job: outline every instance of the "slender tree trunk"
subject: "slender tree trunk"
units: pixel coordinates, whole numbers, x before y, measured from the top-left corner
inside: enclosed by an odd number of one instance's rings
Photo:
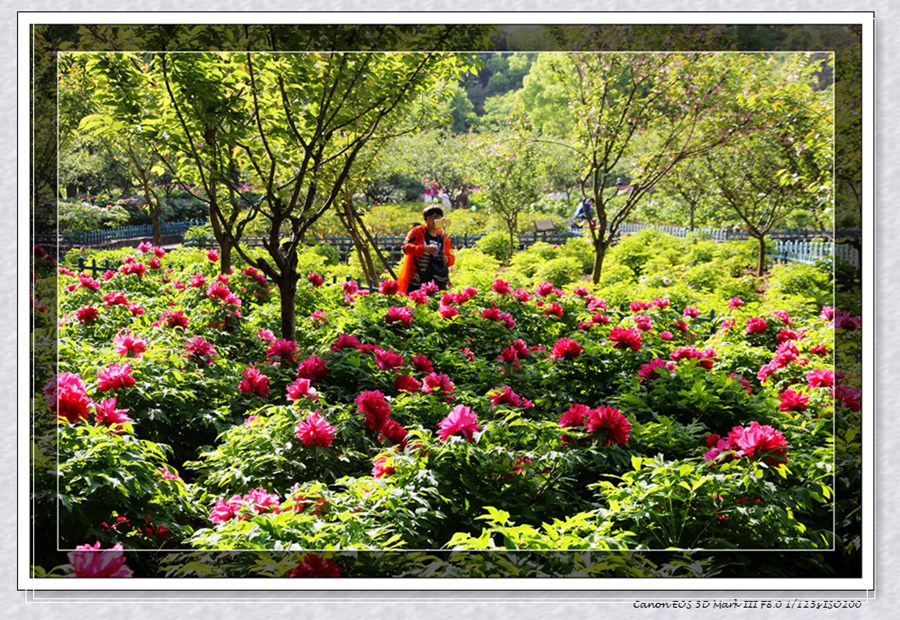
[[[230,274],[231,270],[231,264],[232,246],[224,232],[222,223],[218,216],[219,211],[217,191],[215,183],[210,183],[209,198],[210,202],[209,215],[210,223],[216,240],[220,247],[220,273],[225,274]]]
[[[595,284],[599,283],[602,274],[602,270],[605,254],[611,241],[611,235],[608,239],[604,240],[602,235],[598,235],[597,239],[594,244],[595,254],[594,264],[592,272],[592,282]]]
[[[762,278],[765,272],[766,260],[766,250],[765,235],[762,234],[757,237],[759,246],[758,253],[757,276]]]
[[[295,299],[298,278],[294,270],[290,270],[288,273],[284,273],[276,282],[278,285],[280,302],[281,332],[282,338],[293,341],[295,338],[296,322],[295,315]]]

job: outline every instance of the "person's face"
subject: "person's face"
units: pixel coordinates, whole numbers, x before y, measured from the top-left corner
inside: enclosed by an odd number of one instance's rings
[[[432,228],[439,227],[443,220],[443,214],[433,213],[428,215],[425,219],[426,225]]]

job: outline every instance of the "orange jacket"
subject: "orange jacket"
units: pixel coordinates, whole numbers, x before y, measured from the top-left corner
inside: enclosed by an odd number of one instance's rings
[[[417,269],[418,258],[424,254],[426,225],[421,225],[413,228],[407,235],[403,247],[405,258],[398,279],[399,290],[406,294],[409,284]],[[443,252],[448,268],[454,264],[455,258],[452,253],[452,245],[449,237],[439,230],[437,234],[444,235]]]

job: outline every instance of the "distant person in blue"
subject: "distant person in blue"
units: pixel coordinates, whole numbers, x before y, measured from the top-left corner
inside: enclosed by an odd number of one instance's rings
[[[572,219],[572,227],[576,228],[580,227],[580,221],[589,221],[592,217],[592,207],[594,202],[594,198],[588,198],[577,207]]]

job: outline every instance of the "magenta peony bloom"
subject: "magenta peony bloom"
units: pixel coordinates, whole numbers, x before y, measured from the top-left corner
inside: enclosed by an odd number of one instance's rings
[[[788,461],[785,452],[787,443],[782,433],[769,425],[762,425],[754,421],[747,427],[734,427],[728,436],[727,441],[733,446],[738,449],[737,456],[741,456],[756,460],[762,459],[767,464],[775,466]]]
[[[582,346],[573,340],[566,338],[560,338],[554,345],[550,357],[554,358],[571,359],[575,359],[581,356],[583,352]]]
[[[245,504],[254,511],[258,513],[262,513],[268,508],[277,508],[280,504],[280,497],[276,494],[269,494],[264,487],[250,490],[242,499]]]
[[[418,354],[410,358],[411,365],[417,370],[424,373],[429,373],[433,372],[433,364],[424,354]]]
[[[307,398],[310,400],[316,400],[318,396],[317,390],[311,386],[310,380],[306,378],[298,378],[291,384],[286,387],[287,395],[287,400],[292,401],[296,401],[302,398]]]
[[[193,288],[201,288],[206,285],[206,279],[201,273],[196,273],[193,277],[188,284]]]
[[[89,409],[92,403],[91,399],[87,396],[82,379],[77,375],[70,373],[61,373],[48,382],[43,390],[52,410],[55,410],[59,419],[64,419],[72,424],[88,419]]]
[[[313,445],[323,447],[329,447],[333,441],[336,428],[331,425],[322,417],[320,412],[317,410],[308,415],[305,419],[298,422],[295,432],[296,438],[297,436],[306,447]]]
[[[384,295],[396,295],[399,291],[399,286],[397,281],[393,280],[387,280],[380,283],[379,292]]]
[[[98,310],[90,305],[79,307],[79,309],[76,312],[76,317],[79,322],[83,323],[87,323],[92,321],[96,319],[99,314]]]
[[[533,406],[533,403],[527,399],[522,397],[517,394],[508,386],[501,386],[488,392],[489,397],[495,407],[501,405],[506,404],[527,410]]]
[[[213,263],[217,262],[219,259],[219,254],[213,249],[211,249],[207,251],[206,256],[207,260]]]
[[[828,356],[828,348],[823,345],[815,345],[810,348],[810,353],[822,356]]]
[[[99,390],[103,392],[123,388],[131,387],[135,384],[135,380],[132,375],[132,369],[129,364],[111,363],[106,368],[99,371],[97,386]]]
[[[834,371],[830,369],[816,369],[805,373],[809,388],[813,389],[820,387],[824,387],[829,388],[834,386]]]
[[[552,283],[547,282],[543,282],[536,287],[535,291],[538,296],[542,297],[546,297],[552,294],[559,294],[563,291],[559,291]]]
[[[373,460],[372,476],[376,478],[381,478],[387,475],[395,474],[395,468],[389,465],[388,464],[390,457],[386,455],[381,455]]]
[[[323,558],[320,554],[307,554],[298,564],[295,568],[291,569],[284,574],[284,577],[294,578],[317,577],[323,577],[334,578],[341,577],[342,572],[340,566],[331,560]]]
[[[834,390],[834,398],[841,402],[842,406],[847,409],[856,412],[861,410],[861,398],[862,396],[861,389],[850,385],[840,384]]]
[[[355,281],[351,280],[347,280],[342,283],[343,292],[347,295],[353,295],[357,293],[359,289],[358,285]]]
[[[574,295],[583,299],[587,299],[590,295],[590,291],[586,288],[582,286],[577,286],[572,291]]]
[[[602,406],[590,410],[585,419],[585,425],[588,432],[592,433],[596,433],[602,429],[605,433],[605,438],[602,443],[623,445],[628,443],[631,424],[627,419],[618,409],[607,406]]]
[[[408,431],[394,419],[387,419],[384,423],[379,431],[379,434],[381,439],[390,441],[396,444],[404,444],[408,435]]]
[[[164,323],[168,327],[173,328],[177,327],[186,328],[189,324],[189,320],[182,310],[177,311],[165,311],[161,317],[160,321]]]
[[[807,395],[788,389],[779,394],[780,401],[779,408],[782,411],[796,411],[801,412],[805,410],[809,399]]]
[[[733,310],[735,308],[743,306],[745,302],[740,298],[735,297],[730,299],[728,303],[729,310]]]
[[[128,305],[128,302],[123,292],[113,291],[103,296],[103,299],[106,306],[117,305]]]
[[[683,316],[686,317],[696,318],[699,317],[699,312],[698,308],[692,306],[688,306],[683,311]]]
[[[134,337],[131,333],[126,332],[117,334],[114,340],[114,349],[117,354],[129,357],[140,358],[147,349],[147,341],[139,338]]]
[[[357,405],[357,410],[365,415],[365,422],[366,428],[379,433],[389,418],[391,413],[390,406],[386,400],[384,395],[381,391],[376,390],[372,391],[365,391],[359,394],[354,401]]]
[[[321,358],[315,355],[308,358],[299,364],[297,373],[297,377],[302,378],[306,378],[315,383],[322,380],[328,373],[327,363]]]
[[[377,347],[374,352],[375,353],[376,365],[383,370],[392,370],[401,366],[405,363],[402,355],[390,350],[385,350]]]
[[[714,364],[714,360],[718,354],[712,349],[706,349],[701,351],[694,347],[684,347],[673,350],[670,355],[671,359],[676,362],[685,359],[693,359],[697,360],[697,365],[711,371]]]
[[[214,505],[213,509],[210,514],[209,519],[212,523],[223,523],[239,513],[243,505],[242,497],[236,495],[227,500],[217,500]]]
[[[564,310],[562,306],[558,302],[554,301],[548,304],[547,304],[542,313],[546,315],[552,315],[560,318],[564,315]]]
[[[191,359],[200,365],[212,366],[216,354],[216,350],[214,346],[199,335],[195,335],[191,339],[187,341],[185,347],[188,359]]]
[[[616,325],[610,332],[609,337],[613,344],[613,348],[631,348],[632,351],[637,351],[641,348],[642,340],[640,332],[632,328],[627,329]]]
[[[668,372],[674,372],[675,366],[672,362],[668,362],[660,358],[655,358],[648,363],[641,366],[637,373],[643,380],[657,379],[660,376],[658,370],[662,368],[666,368]]]
[[[398,375],[393,382],[394,387],[397,392],[404,391],[414,393],[418,392],[421,389],[422,385],[418,380],[411,376],[407,375]]]
[[[122,543],[117,542],[112,548],[105,550],[100,550],[100,541],[92,545],[76,545],[76,550],[68,553],[68,558],[74,572],[74,577],[85,578],[127,578],[133,576],[133,571],[126,566]]]
[[[412,309],[405,306],[391,306],[386,314],[385,319],[388,324],[392,324],[396,322],[400,322],[407,326],[411,325],[412,319]]]
[[[295,362],[298,349],[297,344],[293,341],[283,339],[279,339],[271,342],[266,351],[266,359],[273,363],[291,364]]]
[[[747,333],[750,334],[760,334],[765,333],[768,327],[767,323],[764,318],[758,317],[750,317],[747,321],[746,325]]]
[[[512,292],[509,282],[505,281],[501,279],[496,279],[492,286],[492,290],[496,293],[500,295],[506,295]]]
[[[451,410],[449,415],[439,422],[439,429],[438,433],[442,441],[446,441],[451,436],[456,435],[464,437],[468,441],[473,441],[473,434],[479,430],[476,414],[469,407],[462,405],[458,405]]]
[[[650,331],[652,328],[652,317],[645,315],[639,315],[634,317],[635,324],[639,330],[644,331]]]
[[[772,312],[773,316],[775,316],[782,320],[786,325],[791,325],[792,321],[790,317],[788,312],[783,310],[777,310]]]
[[[137,250],[141,253],[144,254],[151,251],[153,247],[153,244],[149,242],[142,242],[137,246]]]
[[[147,264],[150,269],[160,269],[162,265],[159,259],[155,257],[153,257],[148,260]]]
[[[445,395],[455,390],[455,387],[448,376],[443,373],[438,373],[432,372],[424,378],[423,382],[422,393],[429,394],[439,392]]]
[[[116,409],[117,399],[115,398],[109,398],[94,404],[95,414],[95,420],[97,424],[104,424],[108,426],[118,426],[125,423],[129,423],[134,421],[126,414],[129,409]]]
[[[320,287],[324,283],[324,279],[320,274],[316,273],[311,273],[307,276],[307,280],[315,287]]]
[[[238,387],[241,392],[252,394],[265,398],[268,394],[270,389],[269,378],[261,373],[257,368],[251,367],[243,370],[243,378]]]
[[[457,308],[453,306],[441,304],[438,308],[439,313],[443,319],[447,319],[451,318],[460,314]]]
[[[673,335],[670,331],[666,330],[659,334],[660,338],[664,341],[670,341],[672,340],[674,336]]]
[[[335,342],[332,343],[331,347],[331,351],[336,352],[342,349],[347,348],[360,349],[361,343],[355,335],[340,334]]]

